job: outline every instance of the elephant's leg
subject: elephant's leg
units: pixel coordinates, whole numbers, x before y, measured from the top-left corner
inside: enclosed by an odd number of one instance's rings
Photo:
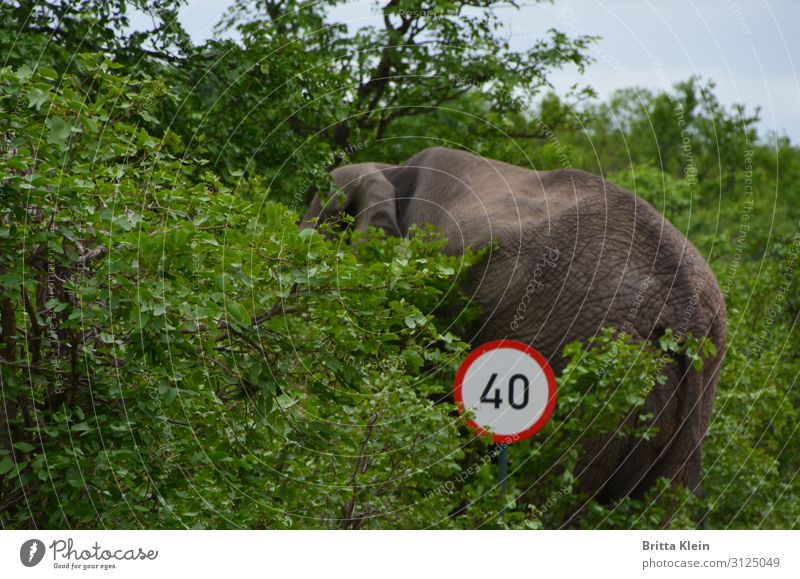
[[[701,414],[699,390],[695,382],[703,379],[701,375],[693,371],[687,376],[685,369],[686,365],[682,358],[667,363],[661,372],[667,379],[664,384],[658,384],[648,393],[644,411],[654,416],[650,423],[651,432],[648,438],[620,437],[618,433],[613,433],[601,440],[593,440],[586,444],[585,473],[578,472],[584,491],[602,501],[609,501],[629,495],[640,496],[661,476],[694,489],[699,482],[700,464],[700,453],[697,442],[703,437],[698,434],[698,424]],[[626,418],[623,424],[629,424],[638,420],[642,410],[637,409]]]
[[[677,415],[662,424],[663,433],[659,435],[661,448],[658,459],[647,473],[639,488],[634,490],[634,494],[641,494],[654,483],[656,479],[662,477],[687,488],[697,495],[701,496],[702,447],[708,428],[718,380],[726,345],[726,331],[723,311],[717,313],[709,323],[705,332],[695,332],[695,335],[708,337],[717,348],[717,356],[704,362],[702,370],[695,371],[688,357],[682,357],[669,367],[669,383],[679,384],[672,397],[676,403]]]
[[[582,482],[582,489],[602,502],[609,502],[632,494],[638,495],[649,487],[653,480],[652,473],[659,472],[665,448],[669,447],[675,436],[674,425],[677,418],[679,401],[676,395],[674,385],[679,383],[678,372],[672,364],[664,371],[668,379],[666,384],[656,392],[651,393],[644,410],[654,416],[650,426],[656,431],[650,439],[622,437],[617,433],[611,433],[603,440],[593,440],[585,446],[587,466],[585,473],[577,472]],[[638,421],[641,413],[641,409],[636,409],[624,420],[623,425]]]
[[[619,496],[615,486],[612,482],[619,467],[627,452],[628,442],[620,438],[614,433],[610,433],[606,436],[595,438],[586,441],[583,446],[576,470],[576,475],[580,484],[580,491],[590,499],[594,498],[604,502]]]
[[[664,369],[668,379],[666,384],[651,392],[648,396],[644,411],[653,414],[654,427],[661,426],[651,440],[643,440],[620,436],[618,431],[585,442],[576,473],[580,481],[582,491],[590,498],[596,498],[602,502],[608,502],[631,494],[645,478],[650,468],[659,461],[659,452],[669,440],[661,423],[666,424],[673,422],[677,412],[677,400],[668,386],[678,383],[678,372],[671,363]],[[638,421],[642,409],[634,409],[622,422],[620,428]],[[635,329],[632,333],[635,340],[642,341]],[[641,388],[649,388],[644,383]]]
[[[666,370],[668,378],[667,385],[674,385],[669,390],[669,400],[663,402],[664,416],[662,420],[656,418],[655,423],[660,428],[648,455],[648,468],[638,480],[632,481],[637,485],[632,489],[633,495],[641,495],[660,478],[668,479],[672,484],[681,485],[698,494],[700,481],[702,443],[707,424],[704,420],[704,372],[695,371],[687,358],[681,357]],[[658,451],[653,457],[653,450]]]

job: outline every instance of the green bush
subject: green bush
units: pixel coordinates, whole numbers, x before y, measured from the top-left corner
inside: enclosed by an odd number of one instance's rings
[[[279,204],[234,194],[195,160],[179,160],[138,126],[149,102],[165,92],[157,81],[134,81],[112,73],[109,63],[86,56],[79,75],[59,79],[49,70],[3,69],[0,75],[3,146],[2,313],[3,331],[2,383],[9,419],[0,456],[3,526],[96,527],[336,527],[369,525],[422,526],[446,504],[440,498],[415,509],[415,501],[456,467],[459,440],[451,406],[430,401],[448,390],[453,368],[466,346],[426,313],[440,300],[457,299],[452,287],[473,258],[443,256],[443,241],[424,231],[404,240],[371,234],[335,244],[313,230],[298,231],[297,216]]]

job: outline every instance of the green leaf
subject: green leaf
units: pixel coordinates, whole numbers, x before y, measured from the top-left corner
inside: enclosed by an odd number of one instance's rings
[[[46,121],[46,125],[49,129],[49,133],[47,141],[48,144],[54,144],[64,146],[66,141],[70,134],[72,129],[72,123],[58,116],[52,116]]]
[[[707,338],[703,337],[701,346],[702,354],[704,358],[712,358],[717,355],[717,349],[713,342]]]
[[[164,401],[164,405],[167,406],[171,405],[175,400],[179,390],[175,387],[163,384],[159,386],[159,393]]]
[[[24,171],[28,169],[28,164],[22,160],[14,158],[10,158],[5,161],[7,167],[15,170]]]
[[[672,330],[671,328],[667,328],[664,333],[659,339],[659,345],[663,351],[673,351],[676,345]]]
[[[454,275],[455,271],[452,267],[448,266],[438,265],[437,268],[440,274],[447,276]]]
[[[45,91],[39,89],[34,87],[29,91],[28,96],[28,108],[34,108],[39,110],[43,104],[47,103],[49,98],[49,92]]]
[[[252,325],[252,321],[249,314],[244,306],[237,302],[233,301],[228,301],[228,310],[230,314],[236,322],[243,326],[248,327]]]
[[[9,472],[13,467],[14,469],[15,464],[11,456],[12,455],[6,455],[0,462],[0,475],[3,475]]]
[[[32,76],[34,71],[28,64],[24,64],[17,70],[16,77],[20,80],[26,80]]]
[[[19,442],[14,443],[13,447],[19,450],[24,452],[28,452],[34,450],[35,447],[29,443],[21,441]]]
[[[422,313],[417,313],[405,317],[405,324],[407,327],[412,329],[418,326],[423,325],[427,322],[426,318]]]

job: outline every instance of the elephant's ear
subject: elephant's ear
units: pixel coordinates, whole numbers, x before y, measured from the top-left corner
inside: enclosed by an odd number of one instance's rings
[[[355,226],[357,230],[364,231],[370,226],[382,229],[392,236],[401,236],[397,212],[396,189],[385,176],[384,170],[392,167],[392,165],[373,163],[359,163],[338,168],[331,172],[331,176],[335,185],[345,192],[345,211],[355,217]]]

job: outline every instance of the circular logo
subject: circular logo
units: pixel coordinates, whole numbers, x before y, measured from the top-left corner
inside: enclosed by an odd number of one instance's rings
[[[551,416],[556,402],[556,383],[554,374],[546,359],[532,347],[514,340],[497,340],[482,345],[470,353],[459,368],[455,379],[454,398],[460,413],[469,412],[471,417],[467,424],[480,434],[491,433],[494,442],[508,444],[524,440],[543,428]]]
[[[27,567],[32,567],[41,562],[45,554],[45,546],[43,542],[37,539],[32,539],[24,542],[20,549],[20,559],[23,565]]]

